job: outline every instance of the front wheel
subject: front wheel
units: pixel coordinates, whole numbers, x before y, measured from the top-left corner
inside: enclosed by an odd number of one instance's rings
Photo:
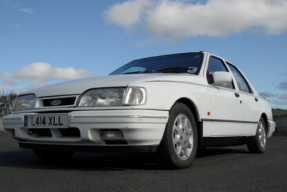
[[[186,105],[182,103],[175,103],[171,110],[168,122],[164,133],[163,138],[159,146],[157,156],[160,163],[167,167],[172,168],[186,168],[190,166],[194,160],[197,152],[198,139],[197,134],[197,129],[195,121],[192,113]]]
[[[249,150],[249,152],[254,153],[264,153],[266,151],[267,137],[267,131],[265,123],[263,118],[261,117],[259,122],[258,124],[257,131],[255,136],[252,140],[247,143],[247,146]]]

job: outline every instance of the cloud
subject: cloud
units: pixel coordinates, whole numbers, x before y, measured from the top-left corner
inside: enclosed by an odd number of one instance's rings
[[[19,3],[17,3],[10,0],[3,0],[3,4],[6,6],[16,9],[16,10],[24,12],[30,14],[35,14],[33,10],[30,8],[21,8],[19,7],[24,7]]]
[[[109,23],[117,24],[125,27],[129,27],[136,24],[136,23],[140,22],[142,14],[146,11],[146,8],[151,7],[152,3],[153,3],[152,0],[135,0],[133,1],[127,1],[122,3],[118,3],[113,6],[107,11],[105,11],[106,17],[106,21]]]
[[[279,88],[285,90],[287,90],[287,82],[280,82],[279,84]]]
[[[135,45],[138,47],[142,47],[149,44],[159,44],[162,40],[162,38],[148,38],[148,39],[137,44]]]
[[[112,23],[127,28],[137,26],[140,30],[142,26],[149,37],[148,41],[152,43],[154,38],[167,37],[168,40],[175,41],[178,39],[201,35],[216,36],[222,37],[248,30],[252,33],[252,29],[260,30],[268,34],[278,35],[287,30],[287,0],[208,0],[205,2],[200,1],[198,2],[183,0],[129,0],[122,3],[118,3],[105,11],[105,18],[108,23]]]
[[[28,8],[22,8],[24,9],[19,9],[20,11],[31,14],[34,14],[34,11],[32,9]]]
[[[279,97],[282,99],[287,99],[287,94],[284,94]]]
[[[13,73],[7,73],[7,72],[1,75],[0,76],[1,81],[2,79],[2,84],[8,85],[11,86],[17,86],[20,84],[29,84],[31,88],[34,88],[42,86],[48,84],[48,81],[63,80],[70,80],[88,77],[93,76],[93,74],[88,71],[84,70],[77,70],[72,67],[64,68],[53,68],[51,64],[42,62],[37,62],[21,68],[15,72]]]
[[[283,101],[285,100],[281,101],[275,100],[270,102],[274,105],[276,105],[280,107],[287,105],[287,101]]]
[[[10,0],[4,0],[3,3],[5,5],[12,7],[21,6],[21,4],[14,2]]]
[[[260,96],[268,98],[273,97],[277,97],[278,95],[277,94],[273,94],[268,92],[260,92],[259,94]]]
[[[280,82],[278,86],[279,88],[279,89],[283,90],[287,90],[287,81],[282,81],[284,82]],[[283,75],[286,77],[287,77],[287,65],[285,68],[285,71]]]
[[[21,28],[20,24],[14,24],[16,25],[10,24],[10,27],[17,29],[21,29]]]

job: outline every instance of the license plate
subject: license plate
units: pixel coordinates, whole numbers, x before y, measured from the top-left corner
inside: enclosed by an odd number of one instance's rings
[[[31,128],[68,128],[68,115],[30,115],[24,117],[24,127]]]

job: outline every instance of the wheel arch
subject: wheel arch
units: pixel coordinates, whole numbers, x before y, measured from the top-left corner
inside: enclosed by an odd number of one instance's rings
[[[179,99],[174,103],[178,102],[182,103],[188,106],[188,107],[192,112],[194,116],[195,120],[199,122],[200,121],[200,117],[196,104],[191,100],[187,98],[181,98]]]
[[[202,148],[202,144],[203,130],[203,124],[200,120],[200,115],[198,109],[196,105],[193,101],[188,98],[183,97],[183,98],[178,99],[175,103],[177,102],[185,104],[191,111],[194,116],[194,118],[196,123],[198,135],[198,147],[199,149]]]
[[[262,113],[261,116],[264,120],[265,126],[266,124],[267,132],[268,134],[269,132],[269,127],[267,115],[268,114]]]

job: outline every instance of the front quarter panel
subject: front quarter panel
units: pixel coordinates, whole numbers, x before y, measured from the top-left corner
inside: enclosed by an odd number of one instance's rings
[[[208,111],[210,111],[210,101],[209,86],[205,83],[203,78],[199,77],[184,76],[181,78],[175,78],[167,80],[151,81],[147,81],[140,83],[135,83],[128,86],[141,86],[146,88],[147,92],[147,101],[145,105],[141,106],[137,106],[136,108],[148,109],[165,110],[170,110],[174,103],[178,100],[182,98],[188,99],[193,102],[195,107],[198,112],[198,119],[200,122],[201,118],[206,118],[208,115]]]

